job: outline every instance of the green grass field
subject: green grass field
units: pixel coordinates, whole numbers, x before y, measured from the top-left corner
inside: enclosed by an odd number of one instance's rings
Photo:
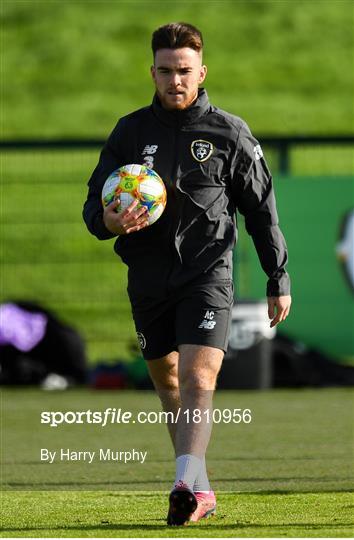
[[[165,426],[156,424],[102,426],[72,425],[52,428],[39,422],[40,411],[62,411],[103,410],[107,407],[119,407],[127,411],[159,411],[156,394],[148,392],[101,392],[86,390],[47,393],[36,390],[15,389],[2,391],[2,482],[3,536],[12,537],[229,537],[353,537],[353,391],[346,389],[217,392],[214,405],[218,409],[250,408],[253,421],[249,424],[215,424],[212,440],[208,452],[208,471],[212,484],[218,495],[218,514],[202,523],[176,529],[165,526],[168,491],[173,478],[174,467],[170,443]],[[40,448],[90,450],[101,448],[134,449],[148,451],[145,463],[92,462],[86,463],[54,461],[53,465],[40,461]]]
[[[352,133],[353,51],[353,29],[354,15],[351,1],[301,0],[294,2],[278,0],[199,0],[175,2],[171,0],[144,0],[72,2],[49,2],[2,0],[1,5],[2,29],[2,81],[3,121],[2,138],[70,136],[107,136],[120,116],[150,103],[153,90],[149,69],[152,61],[150,48],[151,32],[160,25],[172,21],[188,21],[200,27],[205,37],[205,61],[209,68],[206,84],[212,103],[246,119],[256,133],[287,134],[323,134]]]
[[[192,524],[182,528],[167,527],[165,523],[167,493],[138,493],[126,492],[120,494],[105,491],[101,492],[23,492],[3,495],[4,526],[3,533],[6,537],[81,537],[115,538],[126,537],[132,538],[149,537],[181,538],[186,537],[297,537],[353,537],[353,494],[335,492],[318,494],[314,493],[299,494],[239,493],[222,493],[218,498],[218,514],[202,523]]]

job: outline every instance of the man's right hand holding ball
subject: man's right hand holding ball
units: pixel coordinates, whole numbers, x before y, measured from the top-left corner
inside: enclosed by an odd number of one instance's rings
[[[136,210],[137,205],[139,204],[137,200],[133,201],[126,209],[119,213],[115,212],[121,201],[117,199],[104,208],[103,217],[104,224],[109,231],[117,235],[129,234],[137,231],[149,225],[147,208],[143,206]]]

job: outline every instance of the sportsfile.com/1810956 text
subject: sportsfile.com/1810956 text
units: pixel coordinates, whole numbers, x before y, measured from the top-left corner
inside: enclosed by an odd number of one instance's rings
[[[198,409],[183,409],[179,408],[175,413],[171,411],[142,411],[136,412],[126,411],[120,408],[107,408],[103,411],[94,411],[90,410],[82,411],[45,411],[41,412],[40,419],[41,424],[46,424],[52,427],[57,427],[64,424],[86,424],[99,425],[103,427],[114,424],[176,424],[180,421],[188,424],[195,423],[195,424],[202,423],[248,424],[252,422],[252,414],[251,409],[232,408]]]

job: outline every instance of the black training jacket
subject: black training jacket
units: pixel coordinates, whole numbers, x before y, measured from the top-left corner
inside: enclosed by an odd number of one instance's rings
[[[252,237],[263,269],[268,276],[267,296],[276,296],[290,294],[290,281],[285,269],[287,258],[286,242],[279,228],[271,174],[263,157],[261,148],[244,121],[210,104],[205,89],[200,89],[197,101],[182,112],[163,109],[156,94],[152,104],[120,119],[104,146],[98,163],[88,183],[89,189],[83,215],[89,231],[101,240],[115,237],[106,228],[102,219],[101,193],[104,182],[111,172],[121,166],[132,163],[145,164],[154,169],[164,181],[167,191],[167,206],[161,217],[152,225],[137,232],[119,236],[115,243],[115,251],[128,266],[128,290],[132,301],[142,296],[164,295],[194,279],[210,276],[216,279],[229,279],[232,275],[232,250],[237,239],[236,210],[244,215],[247,231]]]

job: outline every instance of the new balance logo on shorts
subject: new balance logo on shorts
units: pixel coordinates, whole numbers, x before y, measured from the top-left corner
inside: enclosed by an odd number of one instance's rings
[[[214,311],[207,310],[204,316],[204,318],[198,327],[199,328],[208,330],[212,330],[215,326],[216,325],[216,321],[212,320],[214,319]]]

